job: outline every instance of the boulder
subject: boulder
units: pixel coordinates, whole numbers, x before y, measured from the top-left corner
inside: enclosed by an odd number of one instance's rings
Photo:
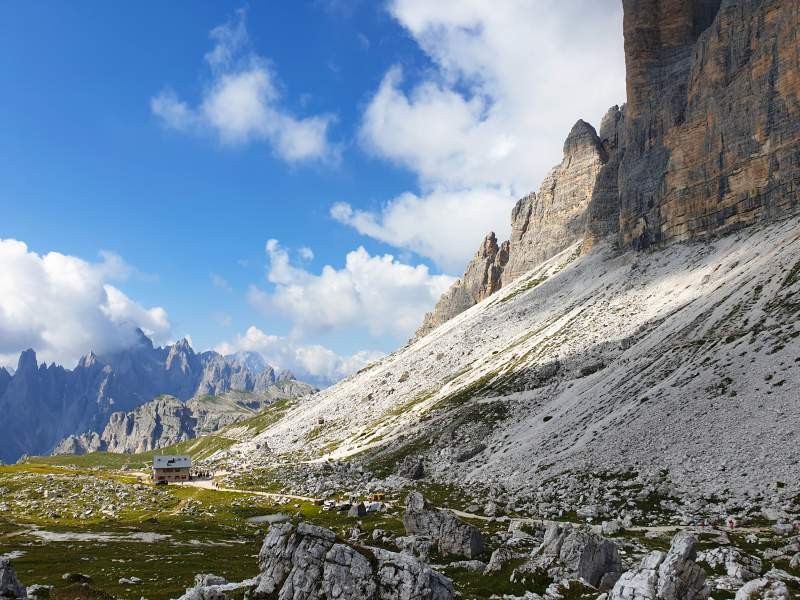
[[[613,542],[582,528],[576,528],[566,525],[552,524],[547,529],[544,540],[529,563],[522,567],[523,571],[544,570],[553,579],[580,579],[593,586],[603,589],[610,589],[622,571],[622,563],[616,546]]]
[[[734,547],[720,547],[699,553],[697,557],[697,563],[706,563],[711,569],[723,568],[728,576],[741,582],[745,582],[759,577],[762,571],[762,562],[759,558],[749,555]]]
[[[417,536],[423,536],[430,537],[436,545],[441,554],[461,556],[471,559],[480,555],[484,549],[484,541],[483,536],[479,529],[460,520],[450,511],[437,509],[428,503],[420,492],[413,492],[407,497],[406,509],[403,515],[402,520],[407,533]]]
[[[4,558],[0,560],[0,598],[13,599],[22,599],[27,598],[26,588],[21,583],[18,579],[15,571],[9,560]]]
[[[791,598],[789,591],[785,583],[764,578],[760,578],[748,582],[736,592],[735,600],[790,600]]]
[[[451,600],[454,594],[452,582],[412,556],[378,549],[368,549],[343,543],[332,531],[305,523],[295,526],[289,523],[272,525],[259,553],[260,574],[254,592],[255,599],[308,600],[320,598],[358,600],[362,599],[401,600],[412,598],[423,600]]]
[[[506,547],[500,547],[493,551],[488,564],[487,564],[484,572],[488,575],[494,573],[501,571],[505,565],[507,563],[514,557],[513,553],[511,549]]]
[[[707,600],[709,596],[709,589],[703,569],[694,562],[697,539],[687,532],[681,532],[674,537],[668,553],[654,551],[645,557],[638,568],[624,573],[613,587],[609,600]]]

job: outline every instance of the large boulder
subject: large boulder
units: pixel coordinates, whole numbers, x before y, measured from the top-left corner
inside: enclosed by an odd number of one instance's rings
[[[428,503],[420,492],[413,492],[407,498],[406,509],[403,515],[402,520],[407,533],[417,536],[423,536],[431,538],[442,555],[452,555],[461,556],[471,559],[480,555],[484,549],[484,541],[483,536],[479,529],[458,519],[455,514],[450,511],[437,509]]]
[[[785,583],[765,578],[760,578],[748,582],[736,592],[735,600],[790,600],[791,596]]]
[[[23,599],[27,598],[26,588],[22,585],[18,579],[15,571],[9,560],[4,558],[0,558],[0,598],[9,599]]]
[[[422,600],[451,600],[454,594],[452,582],[412,556],[378,549],[368,549],[348,544],[341,540],[330,530],[304,523],[295,526],[289,523],[274,524],[268,532],[259,555],[260,576],[254,591],[254,598],[285,600],[309,600],[323,598],[334,600],[358,600],[362,599],[405,600],[412,598]]]
[[[552,524],[547,530],[543,541],[531,561],[522,567],[523,571],[544,570],[553,579],[579,579],[595,587],[603,589],[610,589],[622,571],[622,563],[616,546],[613,542],[587,530],[566,525]]]
[[[623,574],[614,586],[609,600],[707,600],[709,596],[709,589],[703,569],[694,562],[697,539],[687,532],[681,532],[674,537],[668,553],[657,551],[652,552],[643,559],[639,567]]]

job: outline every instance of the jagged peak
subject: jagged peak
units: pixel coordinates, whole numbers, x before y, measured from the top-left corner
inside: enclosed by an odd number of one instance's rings
[[[28,348],[21,353],[18,362],[16,373],[23,373],[27,371],[34,371],[38,369],[38,364],[36,352],[32,348]]]
[[[586,121],[579,119],[572,128],[564,143],[563,151],[565,156],[567,156],[582,148],[588,147],[601,149],[601,141],[594,127]]]

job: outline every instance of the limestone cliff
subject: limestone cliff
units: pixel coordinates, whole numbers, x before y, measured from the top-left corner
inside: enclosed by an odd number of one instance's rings
[[[660,242],[702,238],[765,220],[786,216],[800,210],[800,60],[799,56],[800,2],[789,0],[624,0],[624,23],[628,102],[625,131],[626,153],[619,170],[620,238],[623,247],[641,247]]]
[[[417,336],[423,335],[434,328],[474,305],[501,288],[501,276],[509,255],[509,242],[505,242],[499,247],[494,232],[490,232],[486,237],[477,252],[468,265],[463,277],[455,282],[442,296],[435,306],[434,310],[426,314],[422,325],[418,331]]]
[[[495,233],[488,234],[468,266],[463,277],[455,282],[441,298],[432,312],[428,313],[416,335],[421,336],[484,299],[532,268],[566,248],[582,237],[586,228],[587,210],[594,193],[595,184],[609,156],[594,128],[580,119],[575,125],[564,143],[563,161],[546,176],[538,194],[531,194],[518,201],[512,212],[512,238],[498,245]]]
[[[500,282],[489,289],[491,294],[580,239],[584,253],[608,237],[623,250],[682,240],[703,239],[758,222],[784,218],[800,212],[800,3],[796,0],[623,0],[628,103],[622,108],[612,107],[602,121],[599,136],[589,124],[579,120],[566,140],[563,161],[545,179],[538,193],[519,200],[512,213],[512,233],[500,275]],[[470,293],[464,277],[447,292],[418,332],[419,336],[483,299],[486,295]],[[469,267],[486,265],[475,257]]]

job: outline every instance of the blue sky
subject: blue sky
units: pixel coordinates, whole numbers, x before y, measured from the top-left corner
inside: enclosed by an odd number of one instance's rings
[[[0,291],[13,298],[0,307],[0,357],[5,364],[30,344],[46,359],[70,362],[90,347],[111,347],[125,337],[116,330],[136,322],[163,343],[188,334],[197,349],[251,349],[320,381],[334,379],[366,360],[401,343],[462,267],[486,230],[507,234],[509,211],[516,197],[536,187],[549,166],[560,161],[560,146],[572,122],[581,117],[597,123],[605,108],[625,100],[618,3],[528,3],[510,0],[493,11],[480,2],[316,0],[307,2],[41,2],[0,4],[0,75],[6,83],[0,99],[0,238],[21,242],[0,255],[8,275]],[[581,94],[574,80],[588,77],[591,94]],[[589,14],[596,19],[576,28],[574,19]],[[45,260],[53,251],[65,257],[63,261]]]

